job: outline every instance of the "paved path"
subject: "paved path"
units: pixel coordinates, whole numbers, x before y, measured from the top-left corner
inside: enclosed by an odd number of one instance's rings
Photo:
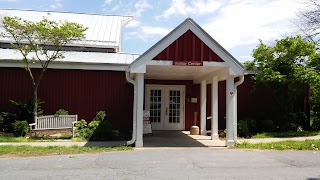
[[[224,139],[217,140],[213,140],[215,141],[210,140],[210,136],[192,135],[189,134],[185,131],[180,132],[176,131],[170,132],[170,130],[168,134],[167,132],[156,133],[152,136],[148,136],[144,137],[144,146],[149,148],[168,147],[174,147],[172,148],[179,147],[225,147],[226,143]],[[126,141],[104,141],[98,142],[100,141],[94,142],[73,142],[69,140],[61,140],[63,141],[45,142],[16,142],[0,143],[0,145],[16,145],[45,146],[95,146],[112,147],[117,146],[126,145]],[[256,143],[260,143],[277,142],[290,140],[297,141],[303,141],[307,139],[313,139],[320,140],[320,135],[316,136],[304,137],[282,138],[272,138],[250,139],[240,139],[241,142]]]
[[[320,135],[316,136],[302,137],[283,138],[268,138],[252,139],[243,139],[239,140],[242,142],[246,142],[254,144],[257,143],[266,143],[273,142],[288,141],[288,140],[295,141],[314,140],[312,139],[316,140],[320,140]]]
[[[24,158],[0,159],[0,164],[1,180],[30,179],[129,179],[214,179],[289,179],[310,179],[308,180],[320,179],[320,153],[311,151],[270,151],[210,148],[177,148],[175,149],[150,149],[136,150],[124,152],[114,152],[86,155],[80,155],[64,156],[66,155],[55,156]]]

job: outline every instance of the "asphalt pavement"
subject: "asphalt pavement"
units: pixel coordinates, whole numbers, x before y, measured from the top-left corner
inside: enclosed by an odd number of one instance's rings
[[[290,151],[250,150],[219,148],[199,148],[146,149],[136,149],[132,151],[118,152],[112,152],[96,154],[48,156],[21,158],[6,158],[0,159],[0,178],[5,180],[16,179],[149,179],[229,179],[306,179],[311,180],[320,179],[320,153],[317,151]]]

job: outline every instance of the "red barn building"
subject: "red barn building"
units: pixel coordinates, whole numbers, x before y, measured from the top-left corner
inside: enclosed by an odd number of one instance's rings
[[[67,20],[83,24],[88,29],[84,40],[76,43],[67,45],[64,59],[57,59],[51,63],[40,85],[38,95],[46,103],[42,106],[46,114],[52,114],[57,110],[61,108],[68,110],[72,114],[76,114],[82,119],[91,120],[97,111],[103,110],[107,112],[107,117],[115,129],[133,130],[133,140],[127,143],[135,143],[137,147],[143,147],[143,110],[149,111],[153,130],[189,130],[194,123],[195,117],[202,134],[205,135],[207,130],[212,130],[212,139],[218,139],[218,129],[228,129],[226,138],[228,146],[232,146],[236,140],[237,114],[245,116],[261,109],[271,109],[271,95],[265,92],[263,99],[251,94],[253,85],[250,76],[245,76],[245,68],[229,53],[195,22],[189,17],[153,46],[141,55],[121,53],[121,29],[133,18],[129,16],[113,16],[89,14],[51,12],[47,16],[47,12],[10,10],[0,10],[0,15],[18,16],[32,20],[39,20],[44,16],[54,20]],[[0,111],[9,110],[9,100],[23,100],[32,96],[32,86],[27,72],[21,68],[20,59],[20,54],[10,47],[11,38],[5,37],[1,39],[0,52]],[[208,121],[207,117],[212,117],[212,121]],[[39,64],[32,67],[39,68]]]

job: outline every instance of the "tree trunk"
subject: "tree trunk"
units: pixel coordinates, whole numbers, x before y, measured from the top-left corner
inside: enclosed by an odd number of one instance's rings
[[[33,109],[34,119],[34,123],[36,121],[37,113],[37,95],[38,85],[35,85],[34,88],[34,103],[33,101],[34,105]]]

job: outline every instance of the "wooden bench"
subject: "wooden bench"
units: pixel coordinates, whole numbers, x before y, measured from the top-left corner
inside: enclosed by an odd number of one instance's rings
[[[77,122],[77,115],[48,115],[46,116],[36,117],[35,123],[29,124],[31,133],[32,131],[51,130],[71,129],[72,129],[72,134],[74,138],[75,123]]]

